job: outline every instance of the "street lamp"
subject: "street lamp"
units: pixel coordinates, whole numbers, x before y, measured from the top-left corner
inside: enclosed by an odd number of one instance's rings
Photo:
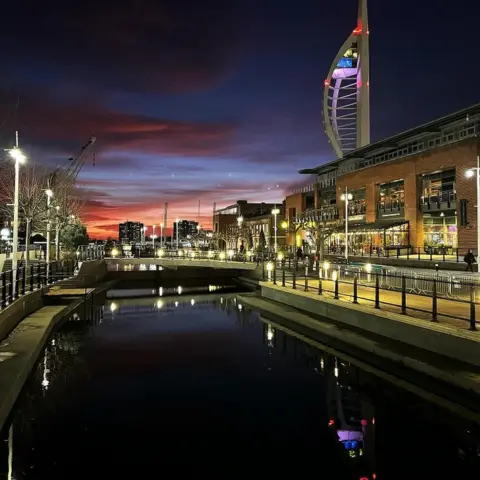
[[[352,193],[348,193],[348,190],[346,186],[345,188],[345,193],[341,195],[341,200],[345,202],[345,258],[348,262],[348,209],[349,201],[353,199]]]
[[[160,225],[160,248],[164,247],[163,246],[163,229],[164,225],[162,222]]]
[[[277,252],[277,215],[280,214],[280,210],[278,208],[274,208],[271,213],[274,217],[274,251]]]
[[[16,134],[16,146],[8,152],[15,161],[15,169],[14,192],[14,203],[13,248],[12,268],[13,272],[13,299],[16,295],[17,260],[19,215],[19,184],[20,164],[26,162],[26,157],[18,147],[18,131]]]
[[[153,254],[153,258],[155,258],[155,223],[152,227],[152,240]]]
[[[176,221],[176,243],[177,251],[179,248],[179,220],[177,216]]]
[[[466,178],[473,178],[476,174],[476,182],[477,204],[477,256],[479,255],[480,249],[480,156],[477,155],[477,166],[466,171]]]
[[[51,199],[54,195],[52,190],[48,188],[45,192],[47,197],[47,240],[46,251],[47,273],[47,277],[48,279],[48,275],[50,256],[50,252],[51,234],[50,213],[50,209]]]
[[[59,242],[60,222],[59,214],[60,206],[58,205],[55,207],[57,212],[56,217],[56,224],[55,245],[55,258],[57,262],[59,259],[60,248],[59,247]]]

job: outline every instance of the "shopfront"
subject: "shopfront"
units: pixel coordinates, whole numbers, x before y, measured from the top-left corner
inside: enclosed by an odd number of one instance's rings
[[[390,221],[377,221],[372,223],[353,224],[349,225],[348,234],[349,251],[354,255],[370,255],[374,254],[385,255],[387,250],[399,250],[408,249],[410,242],[409,225],[409,221],[388,222]],[[330,253],[342,253],[345,249],[345,227],[343,226],[336,229],[328,238],[326,247]]]
[[[458,232],[456,211],[444,211],[440,212],[433,212],[429,214],[425,213],[423,219],[424,243],[426,250],[451,249],[457,248],[458,244]]]

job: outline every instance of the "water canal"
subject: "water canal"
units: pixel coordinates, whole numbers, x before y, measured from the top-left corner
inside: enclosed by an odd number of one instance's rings
[[[265,475],[306,475],[327,479],[471,479],[479,477],[480,436],[476,425],[423,400],[329,353],[284,332],[276,323],[244,308],[232,293],[198,295],[194,293],[162,297],[120,298],[116,291],[85,320],[78,317],[63,325],[52,337],[13,414],[11,428],[5,430],[0,455],[0,478],[16,479],[129,478],[223,477],[228,478]]]

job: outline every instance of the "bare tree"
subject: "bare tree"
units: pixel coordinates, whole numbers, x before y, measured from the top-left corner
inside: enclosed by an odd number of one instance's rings
[[[26,240],[25,255],[25,260],[28,261],[29,257],[29,251],[30,237],[33,231],[42,229],[47,211],[47,204],[45,192],[48,175],[47,169],[35,163],[30,163],[21,168],[19,180],[19,215],[21,220],[25,225],[25,236]],[[0,166],[0,190],[1,194],[0,203],[0,210],[6,218],[13,219],[14,177],[14,167],[8,162],[3,162]]]

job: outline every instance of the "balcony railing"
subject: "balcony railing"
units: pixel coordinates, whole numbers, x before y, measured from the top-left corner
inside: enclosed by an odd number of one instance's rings
[[[339,218],[338,210],[335,204],[331,206],[323,207],[319,209],[311,209],[304,212],[299,213],[295,218],[295,223],[301,223],[307,221],[314,221],[318,222],[333,221]]]
[[[404,215],[404,201],[394,200],[392,201],[382,201],[377,203],[377,217],[380,218],[385,217],[396,216],[400,217]]]
[[[437,195],[425,196],[420,197],[420,209],[422,212],[426,212],[448,210],[456,210],[456,192],[452,191],[447,192],[442,192]]]

